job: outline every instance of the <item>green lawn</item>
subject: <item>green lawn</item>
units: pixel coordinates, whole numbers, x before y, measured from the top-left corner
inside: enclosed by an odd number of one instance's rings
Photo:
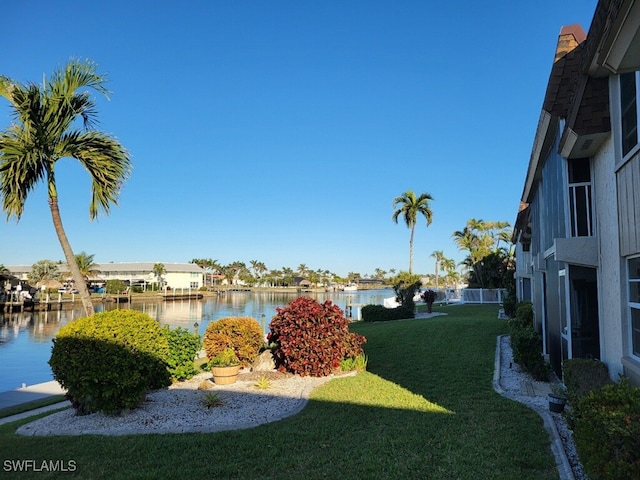
[[[367,337],[368,372],[335,380],[315,390],[309,403],[300,414],[282,421],[247,430],[219,433],[113,437],[72,437],[22,438],[13,433],[21,421],[0,427],[0,459],[4,468],[7,460],[32,459],[38,464],[45,460],[74,461],[77,471],[65,473],[62,478],[155,479],[404,479],[541,480],[558,478],[547,434],[538,415],[524,406],[503,398],[492,390],[492,381],[496,336],[506,332],[505,322],[497,319],[497,306],[448,306],[433,309],[447,312],[449,316],[373,324],[353,323],[353,329]],[[59,473],[34,472],[20,475],[3,471],[3,478],[58,478]]]

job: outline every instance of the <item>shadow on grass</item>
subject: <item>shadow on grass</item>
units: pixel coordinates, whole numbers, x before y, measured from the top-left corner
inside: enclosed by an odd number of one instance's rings
[[[354,377],[338,378],[315,389],[306,407],[296,416],[250,429],[208,434],[150,435],[117,437],[91,436],[76,437],[22,438],[0,426],[0,457],[4,459],[23,458],[75,460],[78,470],[68,478],[136,478],[321,479],[412,479],[557,479],[557,470],[549,449],[549,441],[537,415],[520,405],[502,398],[493,391],[491,384],[496,335],[504,332],[502,323],[480,308],[477,315],[466,315],[462,309],[457,316],[379,324],[356,324],[353,329],[367,336],[368,371]],[[25,478],[49,478],[38,473]]]

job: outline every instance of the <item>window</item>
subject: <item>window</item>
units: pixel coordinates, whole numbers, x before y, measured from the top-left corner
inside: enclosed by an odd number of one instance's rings
[[[628,260],[628,282],[629,286],[628,305],[630,310],[631,330],[631,348],[633,355],[640,357],[640,257],[636,257]]]
[[[569,196],[570,224],[571,237],[586,236],[593,236],[592,205],[592,189],[589,159],[568,159]]]
[[[620,97],[621,119],[621,129],[623,156],[630,152],[633,147],[638,144],[637,125],[637,106],[636,75],[635,71],[620,75]]]
[[[197,282],[190,282],[190,288],[193,289],[198,289],[199,287],[199,282],[195,281]]]

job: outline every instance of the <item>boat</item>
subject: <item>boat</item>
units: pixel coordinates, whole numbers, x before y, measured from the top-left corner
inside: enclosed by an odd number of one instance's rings
[[[346,285],[343,289],[343,291],[348,292],[353,291],[357,291],[358,289],[357,285],[353,284],[348,284],[350,285]]]

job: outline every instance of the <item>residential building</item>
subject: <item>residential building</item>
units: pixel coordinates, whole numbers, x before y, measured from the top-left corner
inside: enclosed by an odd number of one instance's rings
[[[516,279],[518,299],[533,301],[536,329],[543,335],[543,348],[554,370],[561,376],[562,361],[569,358],[595,358],[603,361],[614,379],[621,373],[640,386],[640,145],[638,137],[638,94],[640,90],[640,4],[631,0],[599,0],[587,35],[578,25],[562,27],[535,136],[514,233],[516,244]]]
[[[204,270],[196,264],[186,263],[140,262],[127,262],[115,263],[109,263],[97,264],[97,272],[89,277],[89,283],[103,285],[109,280],[122,280],[129,286],[138,286],[145,288],[150,284],[157,284],[162,283],[161,287],[165,286],[174,289],[198,289],[204,285]],[[11,265],[6,267],[11,273],[22,280],[27,281],[32,268],[30,265]],[[160,280],[154,271],[154,266],[158,263],[162,263],[165,271]],[[64,276],[68,271],[67,264],[59,264],[59,272]]]

